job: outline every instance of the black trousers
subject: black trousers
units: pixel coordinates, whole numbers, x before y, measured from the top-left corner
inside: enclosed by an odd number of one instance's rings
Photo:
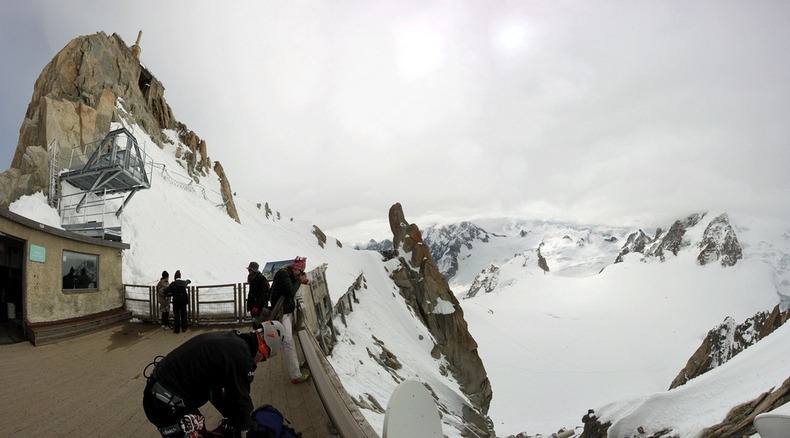
[[[187,304],[179,305],[174,304],[173,309],[174,310],[173,325],[174,332],[178,333],[180,331],[186,331],[188,326],[187,323]]]
[[[188,409],[185,407],[172,406],[156,398],[151,391],[151,387],[156,381],[152,379],[149,379],[144,391],[143,402],[143,408],[147,418],[158,429],[163,437],[183,437],[184,433],[181,429],[179,424],[183,416],[187,414],[201,414],[198,409]]]
[[[172,406],[156,398],[151,391],[151,388],[156,381],[153,379],[149,379],[144,392],[143,403],[144,411],[148,419],[160,432],[163,437],[183,437],[184,433],[180,428],[180,421],[184,415],[189,414],[202,415],[199,409],[188,409],[184,407]],[[228,402],[222,389],[216,389],[211,391],[210,396],[210,402],[223,417],[227,417],[230,407]],[[227,434],[225,436],[240,436],[237,430]],[[208,424],[203,426],[208,429]]]

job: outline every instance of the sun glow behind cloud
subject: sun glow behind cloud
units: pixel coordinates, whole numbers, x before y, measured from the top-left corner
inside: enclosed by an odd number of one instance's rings
[[[495,35],[495,42],[500,49],[508,52],[512,52],[526,47],[529,42],[530,33],[527,27],[524,23],[513,22],[504,25]]]
[[[442,65],[446,46],[443,35],[437,27],[424,17],[419,17],[396,24],[393,31],[395,40],[396,58],[399,73],[406,77],[419,77],[432,73]]]

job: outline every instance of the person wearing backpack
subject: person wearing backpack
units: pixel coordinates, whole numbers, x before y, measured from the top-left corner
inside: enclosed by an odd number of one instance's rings
[[[286,364],[291,383],[296,384],[305,382],[310,378],[310,374],[301,372],[293,338],[293,331],[295,304],[295,296],[301,284],[307,284],[307,278],[304,272],[306,265],[306,257],[296,257],[293,262],[278,270],[274,277],[271,288],[271,303],[276,306],[278,300],[282,299],[282,322],[285,328],[285,334],[283,340],[283,346]]]
[[[168,296],[172,296],[173,311],[174,315],[173,322],[173,332],[177,334],[181,331],[186,332],[188,327],[187,316],[187,307],[189,303],[188,285],[192,282],[189,280],[182,280],[180,270],[177,270],[174,275],[174,281],[165,288],[164,294]]]
[[[234,330],[203,333],[193,337],[174,349],[163,358],[159,357],[147,366],[143,374],[147,379],[143,397],[143,408],[147,418],[158,430],[163,437],[206,436],[229,437],[241,436],[241,430],[257,430],[257,424],[252,417],[253,407],[250,390],[257,364],[277,355],[281,348],[284,331],[283,326],[279,321],[266,321],[254,332],[244,333]],[[210,432],[206,430],[200,408],[209,401],[223,417],[218,428]],[[151,374],[147,374],[152,365]]]
[[[247,281],[249,285],[249,290],[246,302],[246,310],[251,313],[253,328],[261,322],[262,314],[267,310],[270,292],[270,287],[268,281],[265,277],[259,270],[259,263],[252,261],[247,268],[248,274]]]

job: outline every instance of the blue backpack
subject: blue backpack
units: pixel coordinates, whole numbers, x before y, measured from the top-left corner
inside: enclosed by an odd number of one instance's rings
[[[258,427],[258,431],[248,431],[247,438],[301,438],[302,434],[297,432],[289,426],[290,422],[274,407],[267,404],[257,408],[252,412],[252,417]]]

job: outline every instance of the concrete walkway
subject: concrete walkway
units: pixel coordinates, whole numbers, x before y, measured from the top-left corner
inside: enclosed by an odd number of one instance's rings
[[[9,437],[75,436],[116,437],[159,437],[156,428],[148,422],[142,408],[142,396],[145,384],[144,369],[157,355],[165,355],[190,337],[208,331],[239,329],[249,331],[249,326],[192,327],[185,333],[175,334],[156,325],[144,323],[128,323],[84,336],[37,347],[28,342],[0,345],[0,386],[3,397],[0,403],[0,436]],[[253,405],[271,404],[278,408],[305,437],[334,436],[333,428],[312,382],[294,385],[288,379],[282,354],[259,365],[252,386]],[[213,429],[219,421],[219,413],[208,403],[202,409],[209,428]],[[303,356],[297,339],[300,361]]]

